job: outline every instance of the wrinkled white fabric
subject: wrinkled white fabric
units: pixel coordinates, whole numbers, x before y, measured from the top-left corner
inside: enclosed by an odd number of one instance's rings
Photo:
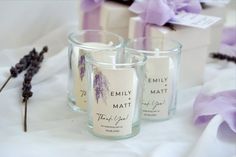
[[[168,121],[158,122],[142,121],[141,131],[138,135],[130,139],[114,141],[98,138],[94,136],[87,131],[87,127],[86,114],[74,112],[67,106],[67,74],[68,70],[67,65],[67,34],[77,28],[77,26],[63,23],[52,28],[56,23],[48,21],[50,24],[44,33],[33,33],[31,38],[30,33],[26,33],[28,37],[24,40],[19,34],[24,34],[28,31],[21,31],[14,36],[18,39],[12,42],[13,33],[4,40],[7,32],[3,32],[0,28],[1,35],[0,40],[0,85],[5,81],[9,74],[9,68],[17,62],[23,55],[27,53],[35,46],[39,51],[42,46],[47,44],[49,48],[49,53],[45,55],[46,57],[39,72],[33,79],[33,97],[29,99],[28,112],[28,133],[23,133],[23,106],[21,102],[21,93],[23,73],[16,79],[11,79],[0,95],[0,157],[50,157],[54,156],[61,157],[91,157],[95,156],[110,157],[212,157],[236,157],[236,137],[230,134],[218,136],[218,127],[221,122],[221,117],[217,116],[211,120],[209,124],[205,126],[195,126],[192,121],[192,107],[194,99],[201,90],[212,93],[236,88],[236,66],[232,64],[218,62],[213,64],[207,64],[205,71],[205,81],[204,85],[182,90],[179,93],[176,115]],[[23,6],[19,1],[16,5]],[[8,25],[4,23],[4,29]],[[59,16],[63,13],[58,11]],[[14,3],[5,1],[4,3]],[[29,27],[24,26],[25,30]],[[0,6],[1,10],[5,8]],[[48,0],[47,3],[53,2]],[[60,1],[64,4],[64,0]],[[34,31],[40,28],[37,27]],[[23,41],[20,41],[21,37]]]

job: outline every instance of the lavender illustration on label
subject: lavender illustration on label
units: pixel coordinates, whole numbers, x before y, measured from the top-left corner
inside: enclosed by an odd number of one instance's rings
[[[97,103],[98,103],[98,102],[100,98],[106,103],[106,100],[107,94],[109,91],[108,82],[107,78],[103,75],[101,71],[95,70],[95,74],[93,82],[93,86],[94,90]]]
[[[81,82],[83,80],[85,73],[85,55],[81,55],[79,61],[78,67],[79,69]]]

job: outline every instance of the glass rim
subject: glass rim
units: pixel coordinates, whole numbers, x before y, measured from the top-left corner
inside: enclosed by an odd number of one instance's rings
[[[133,48],[130,46],[128,45],[139,41],[143,41],[148,39],[151,40],[163,40],[162,38],[158,37],[137,37],[139,38],[130,39],[126,41],[125,48],[127,50],[131,50],[136,51],[140,53],[149,54],[153,54],[158,51],[152,50],[145,50]],[[160,49],[159,52],[171,53],[176,52],[177,52],[177,54],[181,53],[182,44],[179,42],[175,40],[168,38],[164,39],[168,41],[169,41],[174,44],[173,48],[169,49]]]
[[[69,33],[67,38],[69,43],[73,45],[75,45],[85,49],[97,50],[96,48],[85,45],[84,46],[84,42],[80,42],[77,40],[75,40],[75,36],[81,36],[85,34],[86,32],[99,33],[105,34],[113,36],[117,38],[119,42],[119,44],[115,44],[114,46],[107,48],[102,49],[104,50],[108,49],[110,50],[114,50],[120,48],[124,45],[124,39],[120,36],[114,33],[108,31],[91,29],[86,29],[88,30],[82,30],[76,31]]]
[[[134,56],[138,56],[139,58],[140,59],[136,62],[126,63],[128,62],[122,63],[114,63],[99,61],[95,59],[94,60],[91,56],[87,55],[86,56],[85,58],[86,62],[91,63],[89,64],[94,64],[104,66],[109,66],[114,67],[112,66],[118,67],[122,67],[126,66],[125,67],[129,66],[140,65],[145,64],[147,59],[147,56],[141,53],[135,53],[131,52],[127,54],[132,54]],[[114,53],[116,56],[117,54],[120,55],[118,53]],[[107,53],[110,54],[112,53]]]

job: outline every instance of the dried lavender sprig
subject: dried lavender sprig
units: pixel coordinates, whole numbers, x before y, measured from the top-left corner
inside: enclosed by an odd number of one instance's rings
[[[234,62],[236,65],[236,57],[227,55],[226,54],[216,53],[211,53],[210,56],[215,59],[224,60],[228,61],[229,62]]]
[[[22,90],[24,91],[22,93],[23,101],[25,104],[24,121],[24,131],[27,132],[27,102],[30,97],[32,97],[33,93],[31,90],[32,86],[31,87],[31,82],[33,77],[38,71],[40,69],[40,65],[42,62],[44,58],[44,52],[45,54],[48,50],[47,46],[46,45],[38,55],[36,52],[36,55],[32,57],[30,64],[30,66],[27,71],[24,78],[23,86]]]
[[[11,78],[16,78],[18,75],[19,74],[23,71],[27,69],[29,67],[31,58],[33,57],[31,56],[36,54],[36,52],[35,49],[31,50],[28,54],[21,58],[19,62],[13,67],[10,68],[10,75],[0,89],[0,93],[6,85],[8,83]]]
[[[25,105],[24,114],[24,132],[27,132],[27,101],[25,101]]]

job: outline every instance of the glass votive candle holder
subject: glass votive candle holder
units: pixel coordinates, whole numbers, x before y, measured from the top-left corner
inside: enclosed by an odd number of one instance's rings
[[[68,53],[69,59],[69,67],[68,90],[68,103],[70,107],[72,107],[73,110],[78,111],[86,111],[87,107],[87,81],[85,75],[86,70],[85,63],[85,56],[89,53],[96,53],[97,51],[102,52],[99,50],[108,50],[112,52],[114,51],[116,52],[123,51],[123,47],[124,45],[122,37],[119,36],[113,33],[100,30],[82,30],[84,31],[80,31],[72,33],[68,36],[69,46],[68,51],[70,52]]]
[[[170,118],[174,114],[176,110],[177,96],[177,84],[178,80],[181,50],[181,44],[176,41],[170,40],[168,39],[152,38],[145,37],[147,38],[139,38],[131,40],[127,42],[126,49],[130,51],[136,51],[139,53],[145,54],[147,56],[146,69],[143,97],[142,108],[142,118],[152,120],[166,120]]]
[[[91,132],[95,135],[101,137],[111,139],[121,139],[130,137],[135,136],[139,132],[140,128],[141,107],[144,76],[144,71],[146,56],[141,54],[135,53],[123,53],[122,57],[116,53],[106,52],[108,53],[103,52],[90,55],[86,57],[87,78],[88,82],[88,127]]]

